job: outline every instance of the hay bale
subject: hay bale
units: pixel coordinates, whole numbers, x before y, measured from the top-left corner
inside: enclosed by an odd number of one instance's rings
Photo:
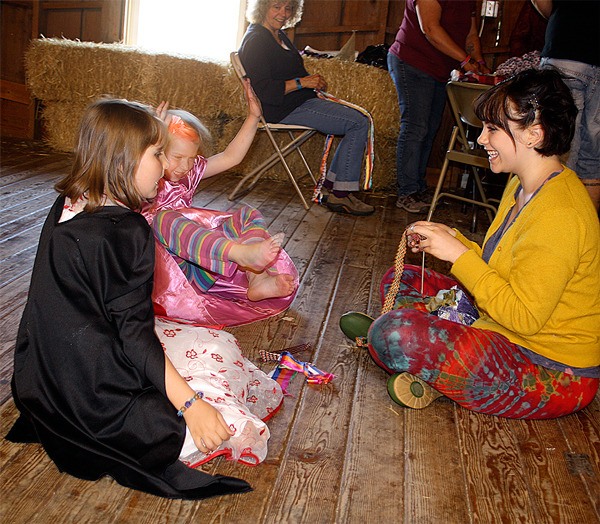
[[[220,99],[220,106],[224,114],[234,118],[242,117],[243,119],[247,114],[247,105],[245,101],[242,86],[231,66],[229,66],[223,82],[223,93]]]
[[[42,115],[46,132],[45,140],[54,149],[65,152],[72,152],[76,143],[77,134],[81,119],[88,105],[87,101],[82,102],[64,101],[48,101],[45,106]]]
[[[130,47],[119,44],[98,44],[87,42],[79,42],[63,39],[41,39],[32,41],[26,55],[26,68],[28,85],[35,97],[45,101],[51,100],[64,101],[85,100],[90,101],[104,94],[122,98],[151,102],[157,99],[157,85],[155,61],[157,56],[140,52]]]
[[[224,112],[221,105],[222,99],[228,96],[225,84],[225,79],[228,74],[227,67],[214,62],[204,62],[195,59],[162,54],[155,56],[156,77],[154,86],[160,100],[168,100],[172,107],[184,109],[191,112],[202,120],[208,119],[215,120]]]
[[[63,151],[71,151],[82,114],[90,102],[105,94],[156,105],[163,100],[168,100],[172,106],[188,110],[200,118],[213,136],[213,152],[223,151],[238,131],[247,113],[241,85],[230,66],[179,56],[148,53],[120,44],[99,44],[58,39],[33,40],[26,56],[28,83],[32,93],[45,104],[44,118],[50,146]],[[305,62],[309,72],[322,74],[329,82],[329,91],[336,96],[362,106],[371,111],[375,126],[375,146],[374,189],[387,189],[395,183],[395,154],[399,117],[395,88],[387,72],[364,64],[306,57]],[[245,160],[234,171],[246,174],[272,153],[272,147],[265,134],[260,131]],[[315,136],[302,147],[314,172],[318,171],[323,150],[324,136]],[[298,174],[306,170],[295,152],[288,157],[291,168]],[[283,169],[277,166],[265,176],[280,179],[288,178]]]

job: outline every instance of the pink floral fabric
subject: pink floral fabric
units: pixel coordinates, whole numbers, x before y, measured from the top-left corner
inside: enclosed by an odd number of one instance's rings
[[[193,390],[202,392],[205,400],[219,410],[230,427],[236,433],[211,454],[204,454],[196,448],[188,429],[179,459],[191,467],[196,467],[218,456],[224,456],[229,460],[235,460],[248,465],[257,465],[265,459],[270,432],[265,422],[277,411],[284,399],[280,385],[243,356],[238,343],[234,336],[222,330],[186,325],[157,318],[155,329],[167,355],[179,373],[189,384]]]

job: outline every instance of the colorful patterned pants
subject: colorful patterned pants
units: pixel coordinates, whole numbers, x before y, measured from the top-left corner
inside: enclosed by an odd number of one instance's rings
[[[464,325],[440,318],[426,311],[424,297],[436,295],[439,290],[448,289],[457,284],[455,280],[429,270],[425,274],[423,297],[420,293],[421,272],[419,267],[406,265],[394,310],[378,318],[371,327],[369,334],[369,350],[376,363],[389,372],[408,372],[419,377],[444,395],[466,408],[478,412],[511,418],[532,419],[548,419],[570,414],[587,406],[594,399],[600,379],[580,377],[542,367],[531,362],[518,347],[501,334]],[[384,276],[381,289],[383,298],[394,277],[393,268]]]
[[[204,291],[208,291],[220,277],[231,277],[237,269],[237,264],[228,260],[229,251],[234,243],[249,243],[263,240],[269,237],[262,215],[256,210],[248,206],[244,206],[219,222],[217,227],[209,227],[187,217],[184,213],[176,210],[165,210],[158,212],[153,221],[152,226],[156,237],[172,254],[188,280]]]

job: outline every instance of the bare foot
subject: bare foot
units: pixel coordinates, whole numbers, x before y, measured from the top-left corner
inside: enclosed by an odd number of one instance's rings
[[[262,241],[245,244],[234,244],[229,252],[229,259],[239,265],[240,267],[254,271],[262,271],[276,259],[280,251],[284,237],[284,233],[277,233],[271,237]]]
[[[289,296],[294,292],[295,288],[294,276],[287,274],[283,274],[271,275],[266,272],[256,274],[251,272],[247,272],[249,283],[247,294],[249,301],[257,301],[269,298],[275,298]]]

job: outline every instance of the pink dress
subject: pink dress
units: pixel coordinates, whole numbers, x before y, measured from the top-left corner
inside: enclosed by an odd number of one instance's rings
[[[210,261],[192,263],[179,256],[183,250],[178,250],[174,241],[169,248],[160,242],[155,227],[156,251],[153,297],[155,315],[206,326],[232,326],[245,324],[273,316],[287,309],[295,297],[295,292],[289,296],[253,301],[247,299],[248,280],[244,271],[237,270],[237,266],[230,262],[224,263],[225,268],[221,273],[213,271]],[[230,239],[232,231],[240,231],[239,241],[245,241],[243,226],[239,225],[238,217],[241,211],[262,219],[256,210],[248,211],[249,207],[233,212],[223,212],[192,207],[192,199],[206,167],[206,159],[198,155],[191,171],[176,184],[161,178],[157,195],[152,203],[144,206],[141,212],[152,226],[156,215],[166,210],[174,210],[181,216],[191,220],[198,228],[198,234],[209,239],[213,236],[223,240],[225,228]],[[292,260],[282,249],[277,258],[268,270],[274,273],[293,275],[298,286],[298,274]],[[206,290],[184,270],[199,270],[198,264],[206,269],[201,271],[213,278],[214,283]],[[255,221],[251,231],[245,234],[264,238],[269,233]]]

